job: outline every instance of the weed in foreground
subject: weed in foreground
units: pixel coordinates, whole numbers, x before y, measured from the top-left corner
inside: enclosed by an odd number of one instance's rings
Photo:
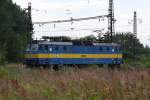
[[[149,100],[150,98],[150,70],[128,70],[112,71],[105,69],[79,69],[54,71],[47,69],[25,69],[27,68],[20,69],[16,68],[18,67],[12,68],[7,67],[9,68],[0,69],[0,73],[3,72],[0,78],[0,99],[3,100],[9,99],[14,100],[19,99],[23,99],[27,100],[28,99],[33,100],[37,99],[38,100],[122,100]]]

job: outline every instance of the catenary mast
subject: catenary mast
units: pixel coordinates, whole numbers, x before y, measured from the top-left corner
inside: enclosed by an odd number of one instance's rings
[[[113,41],[114,27],[114,21],[115,23],[114,16],[114,5],[113,0],[109,0],[109,4],[108,15],[108,33],[110,38],[110,42],[114,42]]]

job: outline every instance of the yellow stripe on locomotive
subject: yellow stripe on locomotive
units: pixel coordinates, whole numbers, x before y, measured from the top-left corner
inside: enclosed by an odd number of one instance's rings
[[[123,57],[122,54],[25,54],[25,58],[42,58],[40,59],[45,58],[122,58]]]

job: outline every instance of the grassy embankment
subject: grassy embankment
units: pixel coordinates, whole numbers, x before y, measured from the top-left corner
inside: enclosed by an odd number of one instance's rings
[[[110,71],[104,68],[100,69],[90,68],[78,70],[80,69],[72,69],[74,68],[58,71],[53,71],[49,69],[30,69],[25,68],[21,65],[10,65],[8,66],[1,66],[0,69],[0,100],[22,100],[20,99],[27,100],[81,100],[150,100],[150,70],[146,69],[140,70],[130,70]]]

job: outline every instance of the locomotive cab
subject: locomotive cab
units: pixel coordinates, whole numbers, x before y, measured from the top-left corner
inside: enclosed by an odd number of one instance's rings
[[[25,61],[26,65],[33,66],[37,65],[38,63],[38,61],[37,56],[38,58],[37,54],[39,53],[39,45],[36,41],[36,43],[32,42],[34,43],[30,44],[26,47],[25,56]]]

